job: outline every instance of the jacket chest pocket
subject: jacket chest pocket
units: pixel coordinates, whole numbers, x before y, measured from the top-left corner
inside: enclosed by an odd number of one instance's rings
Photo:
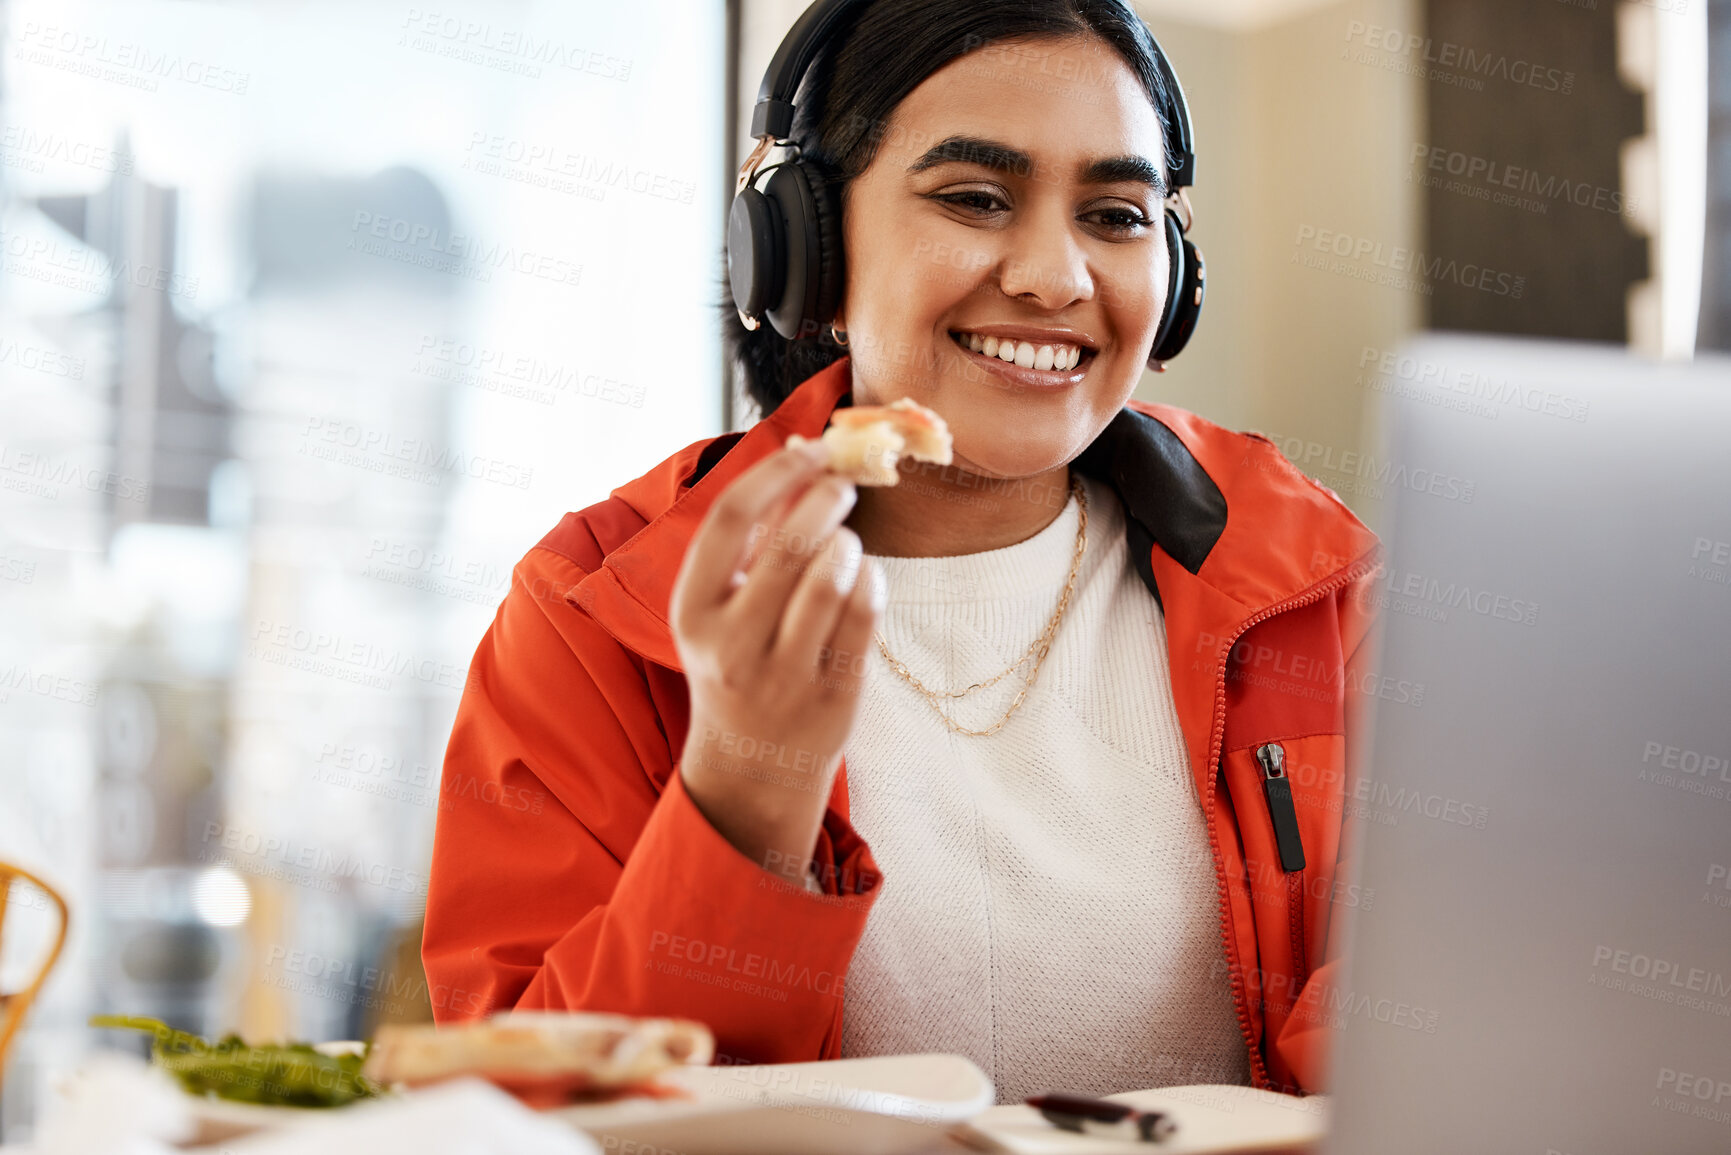
[[[1315,964],[1335,905],[1351,900],[1336,879],[1341,827],[1346,811],[1344,737],[1336,732],[1255,740],[1222,753],[1221,774],[1236,820],[1243,883],[1251,899],[1263,996],[1275,1005],[1290,1004]]]
[[[1219,769],[1237,824],[1243,884],[1250,898],[1263,996],[1272,1008],[1291,1004],[1312,968],[1325,937],[1334,891],[1345,783],[1344,670],[1333,598],[1258,622],[1235,642],[1226,656],[1226,709]]]

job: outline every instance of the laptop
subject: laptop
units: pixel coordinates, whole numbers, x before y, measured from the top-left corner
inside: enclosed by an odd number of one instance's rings
[[[1361,902],[1352,915],[1347,981],[1329,1009],[1336,1035],[1328,1155],[1519,1152],[1535,1155],[1731,1152],[1731,360],[1704,356],[1691,365],[1658,365],[1612,347],[1428,335],[1391,354],[1366,349],[1363,386],[1384,394],[1384,454],[1370,457],[1363,479],[1385,491],[1379,673],[1424,685],[1421,702],[1375,701],[1350,797]]]

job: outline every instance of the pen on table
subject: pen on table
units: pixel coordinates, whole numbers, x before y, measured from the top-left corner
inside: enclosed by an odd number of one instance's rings
[[[1141,1111],[1120,1103],[1095,1098],[1057,1093],[1052,1093],[1027,1099],[1045,1118],[1056,1126],[1070,1131],[1097,1136],[1161,1143],[1176,1131],[1176,1125],[1170,1116],[1159,1112]]]

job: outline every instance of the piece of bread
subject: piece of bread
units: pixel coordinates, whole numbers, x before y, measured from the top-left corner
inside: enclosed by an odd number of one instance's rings
[[[834,410],[830,424],[817,440],[829,451],[828,469],[861,485],[892,486],[898,483],[897,463],[903,453],[916,460],[948,465],[952,461],[951,436],[943,418],[927,407],[905,397],[886,406],[855,406]],[[796,433],[789,436],[786,444],[793,447],[813,440]]]
[[[387,1024],[379,1028],[362,1073],[381,1084],[412,1087],[460,1075],[474,1075],[494,1083],[534,1106],[549,1106],[574,1101],[654,1092],[654,1076],[678,1065],[707,1065],[714,1056],[714,1039],[707,1025],[692,1020],[651,1018],[588,1012],[512,1012],[479,1021],[435,1026],[431,1024]]]

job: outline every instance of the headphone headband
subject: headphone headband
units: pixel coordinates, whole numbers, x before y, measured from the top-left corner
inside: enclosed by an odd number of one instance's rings
[[[756,139],[767,135],[776,140],[787,138],[792,129],[794,107],[793,100],[800,82],[822,44],[826,42],[846,16],[870,0],[830,0],[813,4],[798,18],[780,44],[765,73],[752,117],[750,135]]]
[[[781,140],[791,134],[795,108],[793,101],[800,83],[821,46],[828,41],[844,20],[871,0],[817,0],[797,19],[779,46],[764,75],[752,116],[750,135],[758,139]],[[1167,149],[1178,158],[1170,178],[1172,191],[1193,185],[1195,172],[1194,141],[1187,102],[1181,84],[1153,33],[1125,0],[1118,0],[1128,17],[1138,23],[1147,33],[1156,70],[1166,89],[1171,107],[1158,110],[1167,132],[1172,135]]]

